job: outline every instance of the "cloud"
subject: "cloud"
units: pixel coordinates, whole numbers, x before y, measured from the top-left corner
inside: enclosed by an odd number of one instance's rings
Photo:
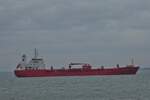
[[[15,1],[17,0],[6,1],[2,0],[4,1],[0,1],[0,14],[1,12],[0,20],[0,46],[1,50],[0,55],[0,60],[1,66],[5,66],[4,70],[8,70],[13,69],[16,64],[19,60],[19,56],[23,53],[21,52],[29,53],[29,57],[31,57],[32,51],[35,47],[38,48],[48,61],[53,61],[48,63],[48,64],[52,63],[58,66],[64,64],[63,62],[74,60],[80,61],[84,60],[95,64],[113,64],[117,61],[121,63],[121,64],[125,64],[129,56],[134,56],[138,61],[138,63],[144,65],[144,64],[149,65],[149,61],[145,60],[150,58],[148,54],[150,49],[149,45],[150,41],[149,39],[150,35],[149,33],[150,29],[150,9],[149,5],[150,1],[146,0],[121,0],[101,0],[103,1],[95,0],[48,0],[40,1],[42,0],[37,0]]]

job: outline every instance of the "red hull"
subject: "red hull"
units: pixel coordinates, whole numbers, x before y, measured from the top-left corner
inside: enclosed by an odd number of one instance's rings
[[[32,69],[19,70],[15,70],[15,75],[18,77],[47,77],[62,76],[85,76],[100,75],[121,75],[136,74],[137,70],[138,72],[139,67],[121,67],[119,68],[115,68],[99,69],[80,69],[82,68],[76,69],[52,69],[54,70],[47,69],[43,69],[39,70],[41,69],[36,70]]]

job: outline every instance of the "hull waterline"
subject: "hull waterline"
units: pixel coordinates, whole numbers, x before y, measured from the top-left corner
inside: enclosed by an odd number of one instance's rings
[[[103,75],[132,75],[136,74],[137,70],[138,72],[139,67],[124,67],[120,68],[116,68],[102,69],[84,69],[86,70],[82,69],[54,69],[56,70],[45,69],[39,70],[41,69],[35,70],[31,69],[19,70],[15,70],[14,72],[17,77],[49,77],[64,76],[88,76]]]

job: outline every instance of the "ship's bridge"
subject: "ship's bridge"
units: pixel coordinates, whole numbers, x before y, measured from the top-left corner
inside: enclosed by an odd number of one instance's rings
[[[26,61],[26,57],[25,53],[22,57],[22,61],[18,64],[17,69],[19,68],[23,69],[21,68],[30,69],[45,69],[45,64],[43,58],[38,58],[38,54],[35,48],[35,56],[28,62]]]
[[[42,58],[38,58],[38,53],[36,49],[35,50],[35,54],[34,58],[31,59],[27,65],[28,68],[39,69],[44,69],[45,68],[45,64],[43,59]]]
[[[44,60],[41,58],[34,58],[32,59],[31,59],[27,65],[27,67],[36,68],[41,69],[45,68]]]

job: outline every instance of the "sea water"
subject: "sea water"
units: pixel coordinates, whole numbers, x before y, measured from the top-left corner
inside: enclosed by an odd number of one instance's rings
[[[108,76],[96,76],[76,77],[46,77],[26,78],[19,78],[15,77],[13,73],[7,72],[0,72],[0,100],[150,100],[150,70],[139,70],[137,74],[135,75],[122,75],[114,76],[116,75]]]

